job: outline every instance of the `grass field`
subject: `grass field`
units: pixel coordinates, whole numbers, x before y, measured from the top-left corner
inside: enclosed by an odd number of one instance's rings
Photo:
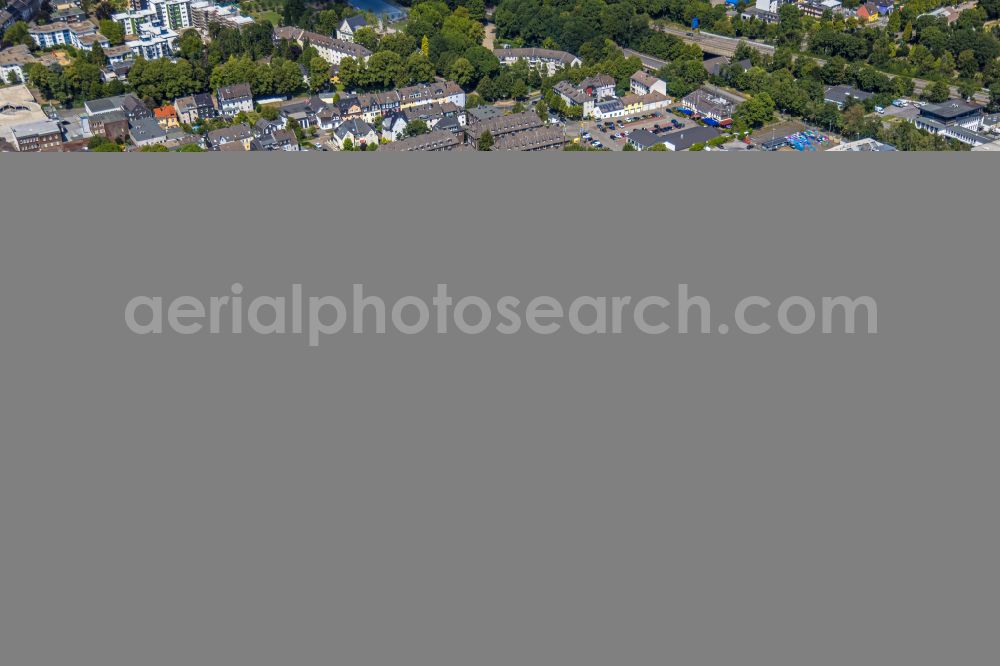
[[[267,20],[274,26],[280,26],[282,16],[278,13],[274,11],[264,11],[255,13],[252,16],[257,20]]]

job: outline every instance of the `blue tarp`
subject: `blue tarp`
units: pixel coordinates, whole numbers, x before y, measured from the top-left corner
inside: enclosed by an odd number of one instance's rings
[[[721,124],[716,120],[715,119],[706,117],[702,119],[705,124],[713,127],[717,127]]]

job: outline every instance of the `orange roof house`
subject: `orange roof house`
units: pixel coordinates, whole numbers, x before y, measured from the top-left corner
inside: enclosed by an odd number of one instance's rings
[[[177,111],[173,105],[164,105],[153,110],[155,121],[164,129],[179,127],[179,121]]]

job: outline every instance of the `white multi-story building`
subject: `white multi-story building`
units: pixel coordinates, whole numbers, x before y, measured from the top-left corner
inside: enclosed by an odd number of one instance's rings
[[[156,21],[158,18],[157,12],[151,8],[140,10],[113,14],[112,19],[121,25],[126,36],[138,35],[140,26]]]
[[[191,26],[203,33],[207,33],[210,23],[216,23],[225,27],[240,28],[255,22],[253,18],[242,15],[237,8],[230,6],[217,6],[213,0],[194,0],[189,6]]]
[[[151,4],[156,11],[162,24],[172,30],[179,32],[185,29],[192,27],[190,0],[151,0]]]
[[[153,60],[168,57],[172,55],[178,34],[156,22],[139,25],[138,39],[127,40],[125,44],[136,56],[140,56],[147,60]]]
[[[81,37],[97,34],[97,26],[88,20],[77,23],[69,24],[62,22],[57,22],[41,26],[33,26],[29,28],[29,34],[40,48],[49,48],[62,45],[70,45],[76,48],[81,48]]]
[[[156,22],[176,32],[192,27],[191,4],[190,0],[150,0],[147,8],[114,14],[111,18],[119,23],[127,36],[139,34],[139,29],[142,25]]]
[[[310,32],[294,26],[285,26],[274,29],[275,40],[285,39],[303,45],[306,40],[316,49],[320,57],[332,64],[339,65],[344,58],[349,57],[359,60],[367,61],[372,52],[368,49],[361,45],[329,37],[318,33]]]
[[[557,70],[568,67],[579,66],[583,63],[578,57],[565,51],[537,48],[516,48],[506,47],[493,50],[494,54],[499,60],[502,65],[509,65],[522,60],[527,62],[533,68],[546,71],[549,76],[554,75]]]

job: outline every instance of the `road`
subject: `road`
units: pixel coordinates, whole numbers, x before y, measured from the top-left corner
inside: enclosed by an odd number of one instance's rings
[[[741,41],[745,41],[749,45],[762,53],[773,55],[776,47],[764,43],[742,40],[701,31],[697,32],[655,24],[650,26],[655,30],[679,37],[687,43],[697,44],[704,52],[732,57]]]
[[[690,44],[697,44],[704,52],[732,57],[735,53],[737,47],[741,40],[703,32],[695,32],[663,25],[651,24],[652,29],[676,36]],[[758,42],[742,40],[749,46],[766,55],[773,55],[775,51],[774,46]],[[926,80],[914,78],[915,93],[919,94],[934,82]],[[989,104],[989,90],[982,89],[973,96],[976,102],[983,104]],[[952,97],[961,97],[957,87],[951,85],[950,89]],[[809,55],[821,66],[825,64],[827,60]],[[650,56],[633,52],[641,58],[652,58]],[[892,79],[898,75],[886,72],[887,76]]]

